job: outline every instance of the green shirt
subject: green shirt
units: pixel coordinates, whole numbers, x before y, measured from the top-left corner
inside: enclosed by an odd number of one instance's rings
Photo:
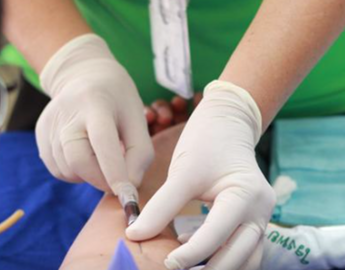
[[[173,94],[156,83],[154,75],[153,56],[151,46],[150,27],[148,9],[148,0],[99,0],[95,1],[87,0],[74,0],[82,14],[94,31],[105,39],[116,58],[125,66],[137,85],[141,96],[145,104],[149,104],[158,98],[170,99]],[[188,8],[188,17],[194,87],[195,91],[202,91],[205,85],[213,79],[217,79],[228,60],[256,13],[261,3],[259,0],[190,0]],[[305,116],[327,115],[345,112],[345,34],[344,32],[332,47],[299,87],[281,111],[280,116],[298,117]],[[2,52],[2,61],[22,66],[25,77],[34,85],[39,87],[38,77],[22,56],[12,45],[8,45]]]

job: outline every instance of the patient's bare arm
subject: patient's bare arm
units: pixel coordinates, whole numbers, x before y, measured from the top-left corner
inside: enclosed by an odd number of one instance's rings
[[[124,214],[117,198],[110,195],[105,195],[72,246],[65,259],[61,268],[63,270],[99,270],[108,269],[109,263],[113,254],[119,239],[125,239],[125,233],[126,223]],[[143,184],[139,190],[140,198],[140,207],[142,208],[149,199],[163,183],[165,180],[172,153],[183,127],[184,126],[180,125],[160,133],[153,138],[156,154],[156,158],[152,165],[145,176]],[[140,270],[161,270],[165,269],[163,262],[168,254],[179,245],[173,232],[168,228],[159,236],[155,238],[141,243],[137,243],[126,240],[126,243],[134,257]]]

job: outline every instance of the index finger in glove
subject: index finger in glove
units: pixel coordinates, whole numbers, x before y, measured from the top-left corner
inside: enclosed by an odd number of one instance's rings
[[[183,269],[197,264],[209,257],[220,248],[231,235],[232,235],[242,222],[247,211],[246,212],[247,205],[245,201],[236,194],[236,188],[228,189],[220,193],[217,197],[211,210],[204,223],[195,233],[188,242],[178,248],[170,253],[165,263],[168,269]]]
[[[154,237],[160,233],[188,202],[192,199],[192,195],[186,187],[183,181],[175,181],[167,180],[166,182],[157,192],[147,204],[138,218],[126,231],[127,237],[132,240],[137,241],[148,239]]]
[[[143,176],[145,172],[151,163],[154,157],[154,151],[151,139],[149,135],[148,128],[144,117],[139,110],[140,113],[135,114],[133,111],[131,115],[124,115],[122,121],[120,121],[121,138],[123,141],[125,148],[125,159],[128,176],[129,180],[137,187],[141,184]]]
[[[97,158],[99,165],[104,176],[108,184],[112,190],[116,194],[117,190],[117,185],[121,182],[129,181],[126,168],[126,165],[121,148],[119,137],[116,125],[114,120],[111,115],[103,114],[94,114],[88,119],[87,130],[91,145]]]
[[[75,127],[71,127],[65,130],[61,136],[61,142],[63,147],[63,151],[67,162],[70,168],[81,178],[85,181],[88,182],[97,188],[104,191],[111,192],[111,190],[101,171],[101,170],[94,152],[91,146],[90,141],[85,131],[81,131]]]

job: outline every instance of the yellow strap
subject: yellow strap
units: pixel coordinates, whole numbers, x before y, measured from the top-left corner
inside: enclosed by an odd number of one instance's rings
[[[21,219],[24,215],[24,211],[22,210],[18,210],[11,215],[11,216],[1,223],[0,224],[0,234],[2,233],[11,227]]]

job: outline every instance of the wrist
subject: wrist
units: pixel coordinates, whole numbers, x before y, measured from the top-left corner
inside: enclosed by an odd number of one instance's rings
[[[73,39],[60,48],[48,61],[40,74],[41,85],[45,92],[52,98],[58,95],[61,90],[66,83],[74,79],[81,74],[83,74],[84,70],[90,68],[100,61],[105,63],[110,61],[112,65],[120,66],[115,59],[105,41],[100,37],[95,34],[84,34]]]

